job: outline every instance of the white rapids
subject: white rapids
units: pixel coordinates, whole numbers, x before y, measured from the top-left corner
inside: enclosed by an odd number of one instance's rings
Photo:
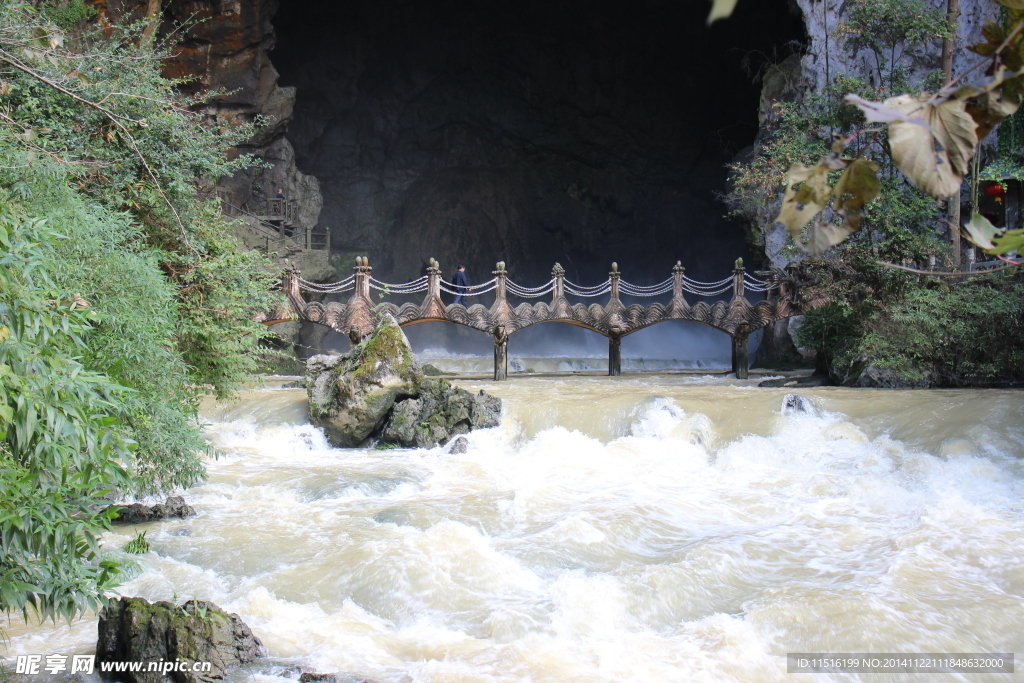
[[[268,648],[271,658],[232,676],[236,682],[296,679],[300,669],[392,682],[533,682],[772,681],[813,680],[786,672],[786,652],[1024,652],[1024,393],[1009,391],[909,391],[761,389],[750,383],[694,374],[619,377],[516,378],[504,383],[462,380],[469,390],[485,389],[507,400],[503,427],[471,433],[468,451],[332,449],[306,419],[304,390],[272,388],[251,391],[235,403],[205,406],[208,436],[224,455],[209,463],[209,481],[183,494],[199,513],[194,518],[115,529],[104,541],[113,550],[146,528],[154,550],[138,559],[144,572],[120,591],[154,600],[205,598],[241,615]],[[90,653],[95,646],[95,618],[69,626],[8,624],[9,654]],[[1020,675],[821,675],[813,681],[1020,680]]]

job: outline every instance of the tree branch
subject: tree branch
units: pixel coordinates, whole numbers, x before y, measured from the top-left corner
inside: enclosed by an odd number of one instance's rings
[[[979,276],[1001,271],[1024,265],[1024,262],[1016,263],[1012,262],[1008,265],[981,271],[956,272],[952,271],[932,271],[922,270],[883,261],[876,261],[877,264],[917,274],[933,276],[946,277]]]

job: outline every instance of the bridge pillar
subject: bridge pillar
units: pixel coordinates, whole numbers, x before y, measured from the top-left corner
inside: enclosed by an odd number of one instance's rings
[[[732,337],[732,369],[737,379],[748,379],[749,373],[748,333],[737,331]]]
[[[611,329],[608,336],[609,342],[609,349],[608,372],[608,376],[620,376],[621,372],[621,329],[616,327]]]
[[[680,309],[685,308],[686,304],[683,292],[683,288],[685,273],[685,267],[682,266],[681,261],[678,261],[672,269],[673,285],[672,303],[671,307],[675,309]]]
[[[505,381],[507,378],[507,358],[508,336],[505,326],[499,324],[494,331],[494,381]]]
[[[551,273],[554,283],[552,297],[552,307],[557,306],[559,299],[564,296],[564,282],[565,270],[560,264],[556,262]]]
[[[742,258],[738,258],[735,262],[734,275],[734,281],[733,285],[734,289],[734,299],[743,298],[745,293],[744,284],[744,278],[745,270]]]

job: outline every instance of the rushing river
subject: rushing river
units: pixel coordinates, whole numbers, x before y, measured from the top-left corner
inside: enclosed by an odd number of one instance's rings
[[[114,550],[145,528],[154,550],[138,559],[144,571],[121,591],[153,600],[205,598],[241,615],[268,648],[271,658],[233,676],[235,681],[280,681],[302,670],[345,673],[382,681],[530,681],[534,682],[1020,680],[1024,675],[787,675],[786,652],[1017,652],[1019,673],[1024,643],[1024,393],[992,390],[886,391],[840,389],[765,389],[746,382],[696,374],[517,377],[508,382],[460,381],[471,392],[482,388],[506,399],[503,427],[469,434],[469,450],[333,450],[307,421],[304,390],[271,387],[246,393],[237,403],[205,406],[208,436],[224,453],[209,465],[209,482],[184,493],[198,517],[117,529],[104,540]],[[96,646],[95,620],[83,619],[70,626],[8,626],[10,653],[88,653]],[[791,391],[808,399],[802,412],[782,407]]]

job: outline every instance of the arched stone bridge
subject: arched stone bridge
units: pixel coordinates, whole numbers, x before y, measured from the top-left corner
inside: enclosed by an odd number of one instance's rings
[[[286,271],[281,284],[286,301],[282,308],[259,317],[265,325],[297,319],[325,325],[347,335],[355,343],[374,329],[382,314],[389,313],[403,326],[430,321],[446,321],[480,330],[494,337],[495,380],[504,380],[507,375],[507,348],[509,335],[532,325],[549,322],[573,324],[592,330],[609,338],[609,376],[621,374],[621,338],[652,325],[672,320],[697,322],[729,334],[732,339],[732,365],[737,378],[748,377],[748,335],[758,329],[801,312],[795,279],[786,271],[776,269],[757,273],[767,280],[749,276],[738,258],[732,275],[715,283],[701,283],[686,277],[684,267],[678,262],[667,280],[653,286],[639,286],[623,281],[614,262],[608,280],[598,286],[582,287],[565,280],[564,270],[556,263],[550,281],[541,287],[525,288],[508,279],[504,262],[499,262],[489,282],[469,287],[464,294],[470,297],[493,291],[496,299],[489,308],[482,305],[444,304],[440,293],[459,295],[456,286],[443,280],[437,262],[431,259],[426,276],[397,286],[375,280],[366,257],[358,257],[353,275],[338,283],[324,284],[305,281],[297,270]],[[427,292],[421,304],[373,303],[371,288],[392,296]],[[306,302],[303,291],[325,294],[351,293],[347,302]],[[672,293],[669,303],[623,305],[619,296],[652,297]],[[731,292],[729,301],[688,303],[683,292],[707,298]],[[550,302],[509,304],[509,294],[521,298],[537,298],[551,294]],[[608,294],[605,304],[570,303],[568,296],[591,298]],[[771,293],[768,299],[751,304],[744,294],[748,291]]]

